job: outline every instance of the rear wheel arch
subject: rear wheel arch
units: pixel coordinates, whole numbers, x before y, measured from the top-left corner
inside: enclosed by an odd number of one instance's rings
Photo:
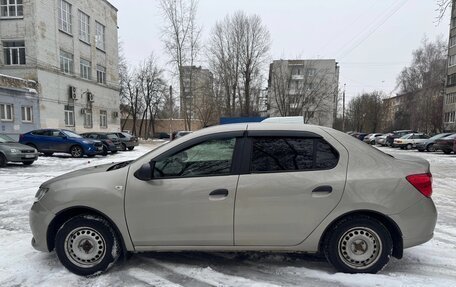
[[[346,213],[340,216],[334,220],[327,226],[320,239],[319,244],[319,252],[323,253],[324,249],[324,245],[327,238],[334,226],[335,226],[341,221],[349,217],[364,216],[368,216],[376,219],[382,223],[388,230],[390,234],[393,241],[393,251],[392,255],[396,258],[401,259],[403,255],[403,239],[401,230],[398,226],[392,219],[385,215],[381,213],[375,211],[367,210],[358,210]]]
[[[82,215],[90,215],[100,217],[108,222],[110,226],[114,231],[116,235],[120,242],[121,252],[121,256],[126,259],[127,249],[125,243],[124,238],[122,234],[115,223],[107,216],[103,213],[95,209],[88,207],[80,206],[78,207],[73,207],[60,211],[51,222],[48,227],[47,232],[47,245],[48,251],[54,250],[55,246],[55,239],[58,231],[63,224],[72,218]]]

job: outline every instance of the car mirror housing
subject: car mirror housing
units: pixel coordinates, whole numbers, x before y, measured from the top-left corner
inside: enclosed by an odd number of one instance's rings
[[[150,163],[143,164],[140,169],[137,170],[134,174],[134,176],[138,179],[142,181],[148,181],[152,180],[153,176],[152,172],[154,168],[155,164],[154,162],[148,162]]]

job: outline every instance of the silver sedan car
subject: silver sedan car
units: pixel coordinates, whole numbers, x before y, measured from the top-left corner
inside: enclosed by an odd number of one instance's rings
[[[30,212],[30,223],[33,234],[32,245],[38,250],[48,252],[55,250],[64,267],[77,274],[87,276],[103,272],[128,253],[151,251],[255,251],[323,253],[337,271],[353,273],[377,273],[387,264],[391,256],[401,259],[404,249],[426,242],[432,238],[437,216],[436,209],[432,200],[432,177],[427,160],[409,156],[392,157],[343,133],[328,128],[306,125],[261,123],[219,126],[201,130],[162,146],[133,161],[88,168],[61,176],[43,183],[36,195],[36,199]]]

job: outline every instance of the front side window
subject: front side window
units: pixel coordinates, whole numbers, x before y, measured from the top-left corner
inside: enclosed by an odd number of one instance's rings
[[[101,84],[106,84],[106,68],[102,66],[98,65],[97,66],[97,82]]]
[[[81,59],[80,62],[80,70],[81,78],[89,80],[91,79],[91,62],[83,59]]]
[[[330,169],[336,166],[338,161],[338,156],[336,151],[325,141],[321,139],[310,138],[276,137],[259,137],[253,139],[253,144],[251,166],[251,172],[255,173],[270,172],[301,171],[321,169]]]
[[[24,41],[4,41],[3,44],[4,64],[7,65],[24,65],[26,64],[25,43]]]
[[[33,111],[32,107],[27,106],[23,106],[22,108],[21,106],[22,122],[29,123],[33,122]]]
[[[60,50],[60,67],[61,71],[67,74],[72,74],[73,72],[73,65],[74,67],[73,58],[73,54]]]
[[[100,127],[102,128],[106,128],[108,127],[107,122],[107,111],[104,110],[100,110]]]
[[[64,109],[64,113],[65,125],[68,127],[73,127],[74,125],[74,106],[70,105],[65,105]]]
[[[154,178],[183,177],[217,176],[229,175],[231,171],[232,160],[235,147],[236,139],[234,138],[227,139],[222,139],[210,140],[199,144],[179,152],[155,163],[154,174]]]
[[[0,0],[0,17],[3,18],[8,18],[23,17],[23,0]]]
[[[71,34],[72,32],[72,23],[71,4],[63,0],[60,0],[59,5],[59,29],[67,33]]]
[[[5,121],[13,121],[13,105],[9,104],[0,104],[0,120]]]
[[[105,50],[105,26],[101,24],[98,22],[96,22],[96,46],[98,49]]]
[[[79,39],[87,43],[90,43],[90,20],[89,16],[81,11],[79,11]]]

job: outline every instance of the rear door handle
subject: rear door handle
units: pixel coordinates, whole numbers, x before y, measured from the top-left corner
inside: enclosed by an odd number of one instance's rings
[[[222,200],[226,198],[228,196],[229,192],[227,189],[218,189],[213,191],[209,194],[209,198],[212,200]]]
[[[333,191],[332,186],[320,186],[316,188],[311,192],[314,193],[331,193]]]

